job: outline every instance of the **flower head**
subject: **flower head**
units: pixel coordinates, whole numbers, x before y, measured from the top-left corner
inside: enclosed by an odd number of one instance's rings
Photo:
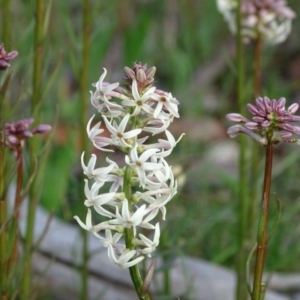
[[[35,134],[41,134],[46,133],[51,130],[51,126],[46,124],[41,124],[36,127],[36,128],[29,130],[30,125],[34,122],[34,119],[30,118],[29,119],[25,119],[18,121],[14,123],[6,123],[5,126],[5,131],[6,139],[5,143],[10,149],[14,151],[19,147],[23,147],[24,145],[25,140],[32,137]]]
[[[291,30],[291,21],[295,16],[294,11],[288,7],[285,0],[242,0],[241,6],[242,20],[242,34],[246,43],[251,39],[255,39],[259,36],[268,43],[277,44],[285,41]],[[238,0],[217,0],[217,6],[219,10],[223,15],[226,21],[228,22],[230,30],[234,33],[236,32],[236,20],[238,5]]]
[[[281,141],[286,142],[296,142],[297,140],[292,139],[292,134],[300,135],[300,127],[292,125],[288,123],[299,122],[300,120],[300,116],[295,116],[294,114],[298,109],[299,105],[295,103],[290,106],[286,109],[285,108],[286,99],[282,97],[278,100],[271,100],[267,97],[260,97],[256,99],[256,105],[248,104],[247,107],[250,112],[253,116],[251,121],[238,114],[234,113],[229,114],[226,116],[228,120],[238,123],[242,123],[244,125],[237,125],[231,126],[228,130],[228,134],[232,137],[234,137],[240,133],[245,133],[254,138],[263,144],[268,142],[277,143]],[[279,134],[275,135],[279,132]]]

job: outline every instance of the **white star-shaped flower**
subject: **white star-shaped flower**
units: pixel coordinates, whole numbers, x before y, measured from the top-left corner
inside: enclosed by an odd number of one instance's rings
[[[159,151],[159,149],[153,148],[154,149],[149,149],[143,152],[139,157],[137,153],[137,149],[138,145],[137,144],[131,149],[130,153],[131,159],[127,156],[125,157],[125,161],[127,165],[128,165],[132,168],[136,169],[140,183],[140,184],[143,188],[145,186],[147,181],[147,176],[145,172],[150,171],[158,170],[164,167],[162,166],[164,165],[156,163],[148,162],[147,161],[152,155]]]
[[[129,228],[133,227],[135,232],[135,228],[140,225],[145,214],[146,206],[145,204],[138,208],[135,212],[131,212],[129,211],[129,207],[128,200],[125,198],[123,201],[121,215],[118,208],[118,206],[116,206],[116,219],[109,221],[110,224],[120,225],[125,228]]]
[[[153,147],[165,149],[159,153],[159,157],[164,157],[169,156],[176,145],[181,139],[185,134],[184,133],[179,137],[177,141],[176,141],[174,137],[171,133],[170,131],[166,130],[165,132],[167,136],[167,140],[159,139],[158,140],[159,143]]]
[[[130,116],[129,114],[126,114],[124,118],[121,121],[119,125],[114,121],[112,125],[104,115],[103,118],[106,124],[107,128],[111,133],[112,144],[113,144],[118,147],[127,147],[131,148],[132,146],[126,142],[126,139],[129,139],[135,137],[140,133],[141,133],[142,129],[134,129],[127,132],[125,132],[126,127],[129,120]]]
[[[102,69],[104,70],[97,83],[93,84],[92,85],[96,87],[96,94],[101,100],[106,101],[106,100],[111,98],[111,92],[116,89],[119,85],[119,83],[108,84],[103,82],[104,79],[107,73],[106,67]]]
[[[134,107],[134,111],[131,116],[135,116],[141,113],[142,110],[151,115],[153,114],[154,110],[147,103],[156,89],[156,87],[152,87],[146,91],[146,92],[141,95],[139,93],[136,80],[133,80],[132,85],[132,95],[134,99],[130,99],[122,101],[122,105],[130,107]]]
[[[108,222],[103,222],[97,225],[93,226],[92,223],[92,214],[90,209],[89,208],[87,214],[86,219],[86,223],[83,223],[78,216],[74,216],[74,218],[82,228],[92,233],[98,238],[102,240],[105,239],[97,233],[98,232],[105,229],[106,230],[116,230],[116,226],[108,224]]]
[[[157,101],[157,105],[154,112],[154,118],[157,118],[162,110],[164,108],[170,112],[173,115],[178,118],[179,118],[178,109],[178,101],[174,98],[173,97],[171,93],[168,93],[164,92],[159,94],[154,94],[152,95],[152,99]]]
[[[109,166],[95,169],[96,162],[97,158],[95,154],[92,154],[87,166],[84,163],[84,151],[81,156],[81,162],[84,173],[89,179],[93,179],[98,182],[104,181],[103,182],[111,181],[110,175],[109,174],[114,168],[118,168],[117,164],[115,162],[111,161],[112,162]]]
[[[155,227],[155,231],[153,241],[149,239],[145,236],[143,234],[139,234],[139,236],[142,242],[146,247],[141,250],[142,253],[147,255],[150,257],[151,257],[151,253],[154,252],[159,243],[160,235],[160,230],[159,223],[156,223]]]
[[[118,250],[119,253],[121,253],[124,251],[125,247],[123,244],[119,244],[118,242],[123,235],[123,233],[118,233],[118,232],[113,235],[112,234],[111,230],[106,229],[105,232],[106,238],[103,238],[103,240],[101,240],[101,244],[105,247],[109,247],[110,244],[113,248],[114,248]]]
[[[89,121],[86,128],[89,139],[93,142],[94,146],[100,150],[108,152],[113,152],[113,150],[102,148],[112,144],[112,142],[111,138],[103,137],[97,135],[102,134],[100,133],[104,132],[104,129],[100,128],[101,124],[101,122],[97,123],[92,129],[90,129],[92,121],[95,115],[93,115]]]
[[[114,192],[99,194],[99,190],[104,184],[104,182],[94,182],[91,188],[89,188],[88,183],[88,182],[85,178],[85,186],[84,190],[86,198],[87,198],[84,203],[86,207],[94,206],[95,209],[99,214],[110,217],[110,218],[115,216],[114,214],[106,210],[101,206],[106,205],[114,206],[115,204],[115,200],[124,198],[124,193],[116,193]]]
[[[125,249],[122,254],[118,257],[117,257],[111,244],[108,244],[108,256],[111,261],[112,262],[123,269],[131,267],[137,264],[143,260],[144,258],[144,256],[140,256],[133,260],[131,260],[135,255],[136,254],[136,250],[133,250]]]

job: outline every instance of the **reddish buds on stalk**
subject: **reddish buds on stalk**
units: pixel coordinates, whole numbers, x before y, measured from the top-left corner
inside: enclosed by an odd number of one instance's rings
[[[14,59],[18,54],[18,52],[16,51],[12,51],[8,53],[7,54],[3,44],[1,45],[0,46],[0,70],[6,70],[9,66],[10,68],[10,61]]]
[[[41,134],[46,133],[51,130],[51,126],[46,124],[41,124],[39,125],[35,128],[30,130],[29,128],[31,124],[32,124],[34,120],[33,118],[28,118],[30,119],[25,119],[18,121],[14,123],[6,123],[5,126],[5,134],[6,136],[5,145],[9,148],[14,151],[18,148],[24,146],[24,144],[25,140],[31,137],[35,134]]]

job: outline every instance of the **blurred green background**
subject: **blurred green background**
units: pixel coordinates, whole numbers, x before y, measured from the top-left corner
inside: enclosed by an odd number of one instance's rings
[[[113,82],[122,80],[124,66],[131,66],[133,62],[142,62],[157,68],[155,86],[172,93],[180,102],[180,120],[176,120],[171,130],[177,138],[184,131],[186,135],[174,151],[169,163],[181,167],[185,180],[177,196],[168,206],[167,220],[164,224],[164,232],[169,236],[168,243],[176,254],[192,255],[233,267],[237,245],[236,237],[237,227],[237,164],[236,140],[229,141],[225,131],[228,126],[224,116],[228,113],[237,111],[236,94],[235,41],[222,17],[217,11],[215,1],[171,0],[162,1],[156,0],[108,0],[104,1],[91,1],[91,36],[89,72],[88,77],[91,84],[97,81],[104,66],[108,71],[107,80]],[[54,211],[59,217],[71,222],[74,214],[86,209],[78,195],[78,179],[81,172],[79,145],[80,114],[79,91],[80,62],[82,58],[82,1],[48,1],[46,5],[43,78],[44,95],[41,113],[41,120],[54,126],[51,146],[44,172],[45,178],[41,203],[46,208]],[[300,264],[299,222],[300,212],[300,181],[299,145],[285,145],[276,148],[273,191],[277,193],[282,202],[282,217],[277,230],[271,242],[267,264],[268,270],[287,271],[299,270]],[[19,56],[13,63],[13,80],[10,98],[12,102],[22,99],[16,114],[7,117],[18,119],[28,117],[30,113],[29,105],[31,94],[34,19],[35,1],[17,1],[11,0],[11,42],[8,48],[19,51]],[[275,46],[265,46],[263,56],[263,94],[277,99],[285,95],[288,104],[300,101],[300,20],[298,16],[293,22],[292,32],[285,43]],[[246,78],[245,95],[247,102],[253,102],[252,80],[253,64],[253,45],[245,45]],[[299,14],[300,8],[298,0],[289,0],[289,6]],[[276,214],[275,195],[271,218]],[[97,112],[90,105],[89,116]],[[97,152],[104,161],[105,156]],[[257,178],[260,188],[261,178]]]

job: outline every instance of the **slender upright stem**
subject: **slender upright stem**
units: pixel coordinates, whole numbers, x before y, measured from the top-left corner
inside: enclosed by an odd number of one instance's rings
[[[3,296],[5,297],[6,293],[5,289],[6,287],[7,271],[7,232],[5,225],[5,224],[7,217],[7,212],[6,203],[5,199],[0,199],[0,231],[1,229],[0,236],[0,292],[1,290]]]
[[[258,168],[260,155],[259,154],[260,148],[256,141],[253,141],[252,145],[251,160],[250,180],[249,185],[251,193],[251,200],[252,198],[249,216],[249,229],[251,232],[251,237],[254,235],[252,230],[255,220],[256,210],[257,200],[256,202],[257,196],[257,188]],[[261,81],[262,73],[262,62],[261,64],[262,56],[262,41],[259,32],[257,32],[257,37],[254,42],[254,97],[256,98],[262,96],[262,79]]]
[[[10,252],[10,257],[8,263],[8,267],[9,271],[8,272],[16,265],[17,255],[17,248],[19,229],[19,210],[21,203],[22,199],[21,195],[22,191],[23,177],[23,160],[22,149],[20,146],[17,151],[17,181],[15,194],[14,213],[13,229],[12,234],[12,241],[13,239],[11,254]]]
[[[9,51],[11,47],[10,43],[10,39],[11,29],[10,31],[11,25],[11,21],[10,4],[10,0],[4,0],[0,1],[2,2],[1,8],[2,12],[1,16],[2,22],[2,41],[0,42],[3,42],[7,51]]]
[[[247,299],[246,270],[246,266],[248,242],[248,228],[249,200],[247,194],[247,181],[246,158],[246,138],[242,135],[240,136],[239,145],[240,152],[239,159],[239,215],[238,226],[239,230],[238,235],[238,243],[239,247],[236,266],[237,274],[236,296],[236,300]],[[245,115],[246,107],[244,97],[244,58],[243,39],[241,27],[242,21],[241,5],[242,1],[238,0],[237,27],[237,38],[236,42],[237,64],[237,93],[239,110],[240,114]]]
[[[42,85],[42,74],[43,52],[43,42],[44,36],[43,32],[44,26],[44,0],[36,0],[34,43],[34,49],[33,72],[32,85],[33,89],[32,93],[31,111],[36,123],[38,123],[40,118],[40,109]],[[24,273],[22,285],[21,299],[28,299],[29,297],[31,276],[31,259],[34,229],[36,207],[37,205],[39,188],[36,180],[31,186],[28,204],[27,229],[25,238],[24,261]],[[36,139],[32,139],[31,143],[31,153],[37,153],[38,147]],[[33,173],[35,166],[35,160],[31,159],[31,169]]]
[[[80,131],[80,136],[82,149],[81,150],[87,153],[89,152],[88,148],[89,148],[87,135],[85,130],[88,119],[88,86],[89,82],[88,77],[89,65],[90,43],[90,21],[91,17],[90,6],[90,0],[82,0],[83,8],[82,38],[82,57],[79,77],[80,85],[80,124],[81,122]],[[82,286],[81,293],[81,300],[85,300],[89,299],[88,290],[88,261],[89,257],[88,242],[88,233],[86,230],[82,230],[82,254],[81,277],[81,282]],[[81,190],[83,191],[83,186]]]
[[[130,275],[135,288],[137,294],[140,300],[149,300],[151,299],[148,293],[149,292],[145,293],[142,291],[143,282],[138,265],[137,264],[129,268]],[[131,187],[130,183],[131,173],[131,168],[128,166],[126,166],[124,177],[123,191],[130,204],[130,208],[133,205],[130,203],[131,197]],[[125,238],[126,248],[131,250],[135,248],[132,242],[134,236],[133,233],[133,229],[132,227],[130,228],[125,228],[124,232]]]
[[[170,254],[166,251],[169,247],[169,238],[168,231],[164,231],[162,235],[161,236],[160,243],[160,247],[163,252],[162,257],[163,262],[165,265],[169,265],[170,259],[171,259]],[[165,267],[163,273],[163,295],[168,296],[170,295],[171,284],[170,281],[170,267]]]
[[[31,107],[32,113],[35,119],[35,123],[39,123],[39,114],[41,97],[42,85],[42,72],[43,56],[44,26],[44,0],[36,0],[36,9],[35,16],[36,24],[35,22],[34,41],[34,50],[33,73],[32,84],[33,88],[32,103]]]
[[[262,206],[261,215],[258,228],[257,239],[257,245],[255,266],[253,283],[252,300],[261,300],[261,295],[263,291],[262,286],[262,280],[266,254],[267,242],[268,217],[269,213],[270,192],[272,173],[273,147],[272,143],[270,141],[266,147],[266,155],[265,168],[263,189],[262,200]]]
[[[4,170],[5,166],[4,161],[4,154],[3,131],[3,109],[4,93],[2,90],[3,86],[0,86],[0,290],[5,298],[6,294],[5,287],[6,289],[7,271],[7,261],[8,257],[7,252],[7,229],[5,224],[7,219],[7,204],[5,192],[5,174]]]
[[[262,40],[260,35],[258,32],[258,35],[254,42],[254,86],[254,90],[255,98],[261,96],[262,90]]]

